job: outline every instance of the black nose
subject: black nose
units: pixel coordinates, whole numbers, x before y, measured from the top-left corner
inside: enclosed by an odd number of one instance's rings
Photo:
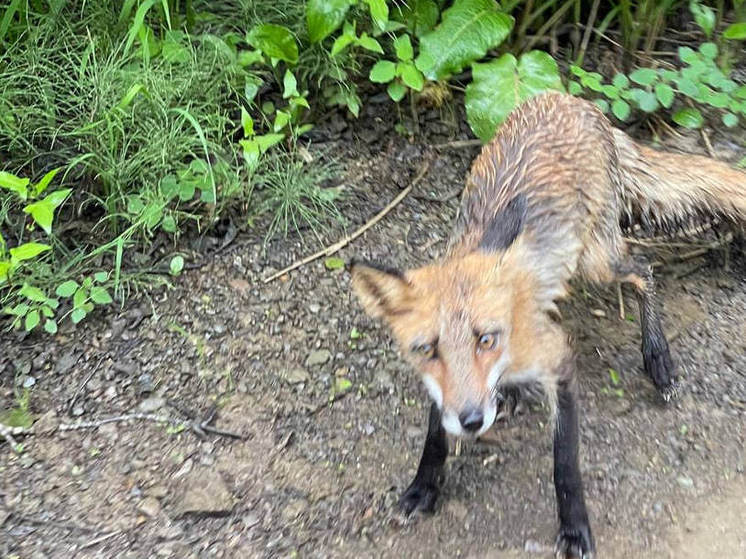
[[[468,409],[459,415],[459,419],[462,426],[466,431],[472,432],[476,432],[482,427],[484,418],[482,411],[476,408]]]

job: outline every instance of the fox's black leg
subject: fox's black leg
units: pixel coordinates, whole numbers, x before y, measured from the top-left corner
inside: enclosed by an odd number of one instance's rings
[[[660,315],[660,308],[651,267],[638,257],[638,262],[630,261],[619,270],[620,279],[635,286],[640,312],[642,340],[641,347],[645,372],[653,381],[662,398],[667,402],[676,395],[678,388],[674,365],[670,353],[669,347],[662,326]]]
[[[555,426],[554,439],[554,480],[559,513],[560,527],[556,543],[556,554],[562,558],[590,558],[595,550],[594,542],[589,523],[584,497],[578,457],[578,423],[576,399],[572,375],[575,371],[568,371],[558,386],[558,413]]]
[[[434,402],[430,407],[428,431],[422,455],[415,478],[399,500],[399,507],[407,516],[417,509],[426,512],[432,512],[439,492],[439,483],[448,451],[446,436],[441,420],[441,413],[437,406]]]

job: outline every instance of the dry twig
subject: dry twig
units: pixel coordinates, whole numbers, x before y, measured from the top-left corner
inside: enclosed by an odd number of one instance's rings
[[[370,220],[354,232],[337,242],[325,248],[294,263],[280,271],[264,279],[263,282],[268,283],[290,272],[323,256],[329,256],[339,251],[360,236],[377,223],[384,217],[409,194],[414,187],[422,180],[430,166],[430,159],[427,159],[417,175],[411,183],[395,197],[392,201]]]

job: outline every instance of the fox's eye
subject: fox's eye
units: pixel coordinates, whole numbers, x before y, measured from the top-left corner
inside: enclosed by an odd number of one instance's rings
[[[478,342],[478,350],[483,351],[488,351],[493,349],[496,345],[498,336],[497,333],[488,333],[480,336]]]
[[[427,343],[429,344],[423,344],[415,347],[414,352],[427,359],[431,359],[435,357],[436,353],[436,345]]]

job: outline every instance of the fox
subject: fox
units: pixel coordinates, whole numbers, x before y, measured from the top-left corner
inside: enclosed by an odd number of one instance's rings
[[[397,503],[405,514],[434,511],[448,450],[447,435],[472,440],[484,434],[495,423],[502,394],[526,385],[539,385],[549,404],[553,439],[554,479],[559,525],[555,546],[557,557],[593,557],[595,549],[579,466],[577,375],[573,346],[562,326],[558,302],[569,297],[571,278],[596,284],[618,282],[633,285],[640,310],[642,366],[665,403],[676,397],[681,383],[662,327],[660,307],[650,261],[632,254],[624,235],[631,227],[670,233],[705,216],[740,223],[746,222],[746,174],[708,157],[662,152],[639,143],[613,126],[595,104],[560,92],[539,94],[516,107],[472,163],[444,257],[423,267],[402,271],[387,264],[352,259],[350,266],[352,288],[367,315],[386,323],[404,358],[418,371],[432,400],[424,446],[414,479]]]

